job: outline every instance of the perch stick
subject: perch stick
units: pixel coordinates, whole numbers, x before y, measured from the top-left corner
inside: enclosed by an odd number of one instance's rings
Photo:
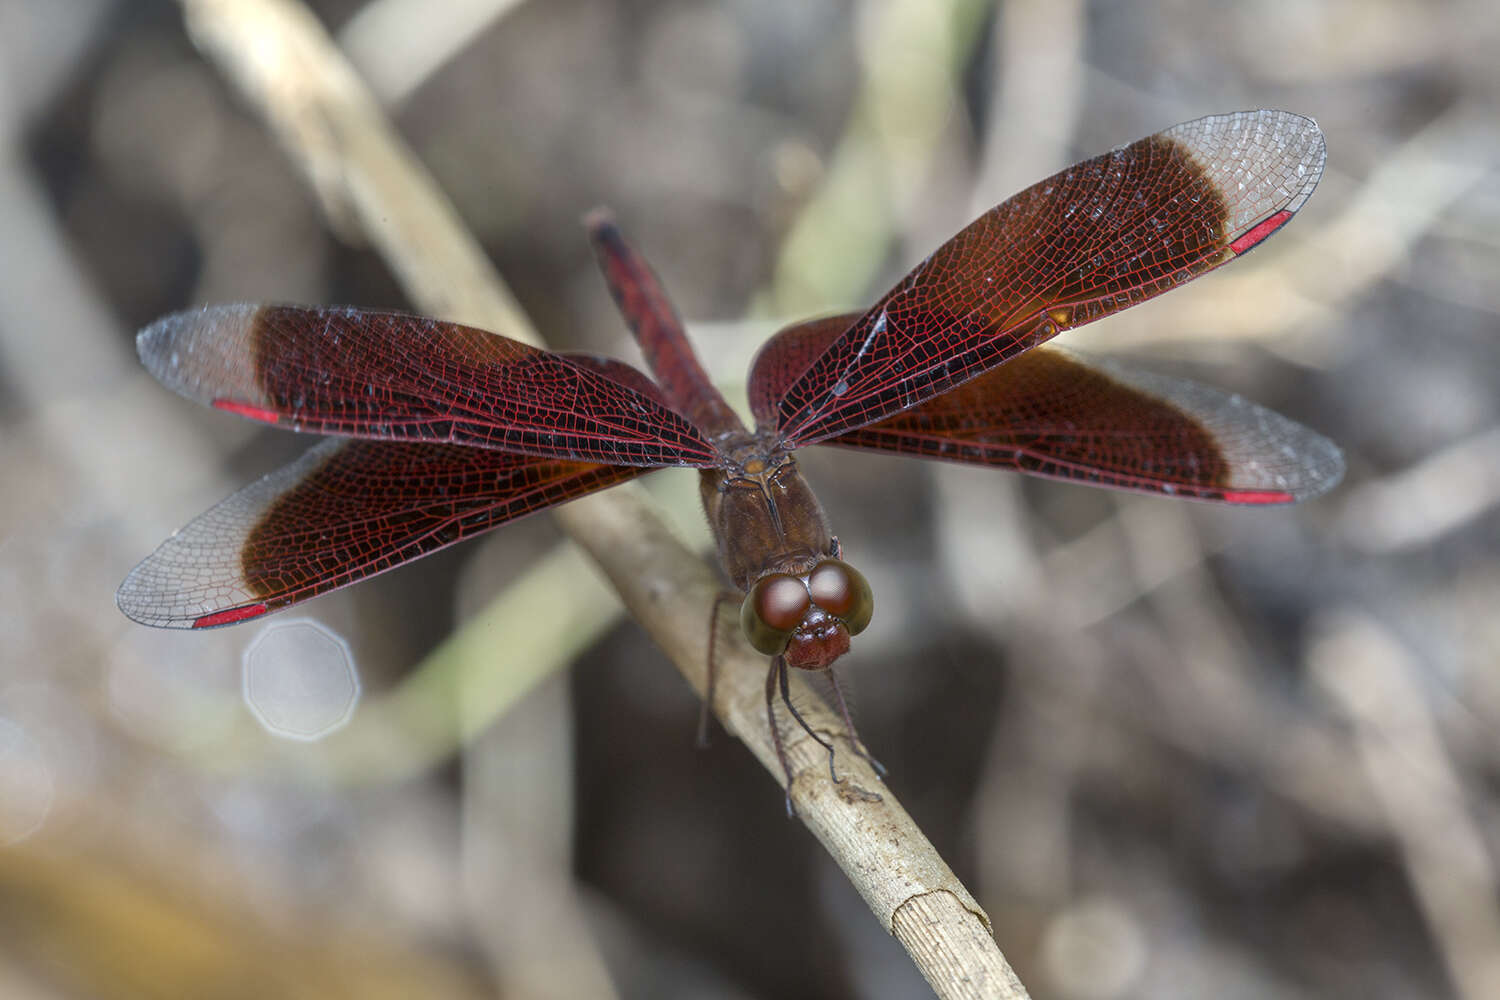
[[[536,333],[449,204],[393,130],[322,28],[304,6],[291,0],[182,0],[190,34],[267,122],[308,176],[336,227],[368,238],[389,263],[417,308],[536,343]],[[840,754],[841,785],[828,781],[825,754],[804,734],[788,726],[787,752],[793,776],[790,793],[802,820],[827,848],[885,926],[900,940],[940,997],[1023,997],[1027,994],[992,939],[984,913],[866,763],[851,753]],[[635,488],[619,487],[561,508],[555,513],[565,530],[599,564],[631,611],[700,693],[705,689],[707,619],[719,586],[711,569],[672,537]],[[764,660],[736,637],[723,636],[714,710],[728,731],[745,742],[779,782],[782,778],[763,713]],[[810,724],[821,732],[840,733],[838,719],[801,683],[794,692]]]

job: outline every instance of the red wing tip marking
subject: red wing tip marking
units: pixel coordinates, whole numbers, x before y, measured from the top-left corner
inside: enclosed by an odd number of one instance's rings
[[[1268,490],[1244,490],[1242,491],[1226,491],[1223,495],[1224,502],[1246,504],[1278,504],[1295,502],[1296,498],[1293,494],[1284,491]]]
[[[193,628],[208,628],[231,624],[257,617],[265,614],[270,610],[266,604],[260,604],[248,605],[217,612],[202,616],[194,620],[192,624]]]
[[[221,398],[213,401],[211,405],[216,409],[232,413],[254,420],[266,423],[275,424],[280,423],[281,415],[274,411],[269,409],[228,399]]]
[[[1237,255],[1243,254],[1257,245],[1288,222],[1294,214],[1291,210],[1280,210],[1254,227],[1230,245],[1230,250]]]

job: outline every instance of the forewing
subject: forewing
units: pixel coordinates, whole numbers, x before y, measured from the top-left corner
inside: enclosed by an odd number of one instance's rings
[[[675,410],[660,388],[649,376],[625,362],[608,356],[585,352],[570,352],[559,355],[569,362],[620,383],[632,390],[650,398],[664,407]]]
[[[1331,488],[1341,477],[1345,466],[1339,448],[1315,432],[1240,397],[1201,384],[1147,372],[1118,361],[1090,359],[1059,348],[1036,348],[952,391],[881,422],[840,435],[824,443],[973,464],[1013,468],[1036,475],[1126,490],[1241,504],[1287,503],[1307,499]]]
[[[181,628],[225,625],[253,618],[372,576],[509,521],[627,480],[648,470],[637,467],[589,464],[450,445],[357,440],[327,440],[293,463],[244,488],[193,520],[130,572],[117,593],[117,605],[129,617],[146,625]]]
[[[776,418],[778,406],[788,387],[849,328],[862,316],[858,313],[848,313],[808,320],[782,328],[762,345],[752,362],[747,382],[747,393],[751,411],[759,426],[771,426]]]
[[[966,382],[1060,332],[1134,305],[1241,256],[1287,222],[1309,197],[1321,174],[1325,156],[1322,133],[1311,119],[1280,111],[1258,111],[1208,117],[1185,123],[1069,168],[996,206],[941,247],[844,332],[787,387],[778,402],[775,424],[784,443],[794,446],[817,442],[883,419]]]
[[[292,429],[376,439],[460,444],[568,460],[641,466],[713,464],[717,453],[707,439],[679,414],[621,380],[562,356],[478,329],[405,314],[348,309],[237,305],[206,308],[167,316],[140,332],[137,348],[144,364],[163,384],[188,397],[225,410]]]

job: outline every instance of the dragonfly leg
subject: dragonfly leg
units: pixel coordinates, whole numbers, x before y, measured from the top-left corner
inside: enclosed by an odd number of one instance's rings
[[[784,657],[777,657],[780,667],[778,678],[781,697],[788,710],[807,734],[827,751],[830,776],[833,783],[838,785],[841,781],[835,770],[835,748],[832,741],[824,739],[810,726],[796,709],[789,696],[787,671]]]
[[[831,667],[827,673],[838,708],[845,725],[853,752],[867,762],[874,770],[878,777],[883,778],[887,772],[886,767],[880,762],[868,753],[858,735],[850,714],[835,671]]]
[[[786,780],[785,804],[788,818],[794,818],[796,814],[790,794],[792,776],[774,711],[774,698],[778,675],[785,684],[785,664],[782,657],[778,656],[773,658],[767,675],[765,691],[768,722],[775,750],[783,769]]]
[[[699,717],[696,740],[698,748],[703,749],[709,747],[709,730],[717,678],[716,641],[719,610],[722,605],[735,602],[738,597],[722,590],[716,597],[711,613],[708,640],[706,690]]]

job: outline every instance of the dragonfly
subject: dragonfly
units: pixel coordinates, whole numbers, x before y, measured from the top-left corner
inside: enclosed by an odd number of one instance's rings
[[[793,452],[820,444],[1001,468],[1100,487],[1231,505],[1265,506],[1307,500],[1333,487],[1343,474],[1343,456],[1327,438],[1234,394],[1048,345],[1055,335],[1137,304],[1245,255],[1286,224],[1309,198],[1325,166],[1325,139],[1312,119],[1284,111],[1260,110],[1197,118],[1076,164],[996,205],[937,249],[865,312],[797,322],[776,333],[757,353],[747,383],[753,431],[713,385],[659,279],[606,213],[593,213],[586,224],[608,286],[653,375],[598,354],[555,353],[461,324],[386,311],[275,305],[219,305],[168,315],[139,332],[137,353],[157,380],[183,395],[249,420],[332,437],[194,519],[130,572],[116,595],[123,614],[148,626],[199,629],[243,623],[378,574],[492,528],[668,466],[700,469],[700,494],[749,644],[771,658],[765,686],[768,723],[790,787],[792,777],[776,716],[776,694],[833,762],[833,744],[808,727],[788,697],[788,670],[828,671],[872,619],[874,599],[866,578],[849,563]],[[863,753],[835,678],[833,686],[855,753]]]

